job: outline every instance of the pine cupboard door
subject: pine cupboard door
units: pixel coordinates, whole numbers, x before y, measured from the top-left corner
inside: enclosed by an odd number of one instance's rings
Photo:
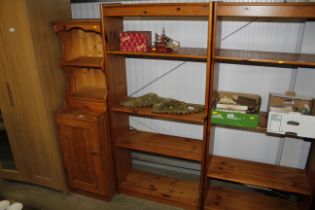
[[[90,115],[84,111],[79,113],[75,110],[66,110],[58,114],[57,118],[60,140],[63,152],[64,164],[67,174],[68,182],[71,189],[96,194],[103,196],[108,195],[106,184],[107,177],[105,173],[104,154],[102,149],[103,141],[105,141],[104,130],[102,121],[104,121],[104,115],[102,114],[94,113]]]

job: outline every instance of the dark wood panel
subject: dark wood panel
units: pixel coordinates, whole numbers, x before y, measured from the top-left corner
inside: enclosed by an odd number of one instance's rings
[[[243,50],[221,49],[216,49],[215,61],[227,62],[250,63],[257,64],[283,66],[307,67],[315,67],[315,54],[295,54],[291,53],[273,52],[254,51],[250,50]]]
[[[153,153],[153,154],[164,155],[172,157],[179,158],[196,161],[201,161],[202,141],[198,140],[179,137],[154,133],[132,130],[129,131],[127,135],[119,139],[115,142],[115,146],[117,147],[139,151]]]
[[[298,210],[297,205],[295,202],[275,197],[263,195],[253,192],[249,192],[230,189],[225,188],[221,187],[211,187],[208,192],[208,197],[207,195],[206,201],[205,210],[254,210],[252,209],[259,210]]]
[[[132,57],[145,57],[160,58],[186,60],[206,61],[207,59],[207,50],[204,48],[186,48],[182,47],[176,52],[168,53],[148,52],[128,52],[116,50],[109,51],[107,52],[108,54],[117,55],[122,55]]]
[[[82,88],[79,90],[75,92],[73,92],[69,94],[69,97],[73,98],[77,98],[82,100],[86,100],[102,102],[105,103],[105,97],[106,89],[104,88],[98,88],[88,87],[86,88]]]
[[[67,66],[80,67],[101,68],[99,69],[103,68],[103,57],[91,57],[85,56],[87,57],[79,57],[74,59],[68,60],[63,63],[63,65]]]
[[[266,133],[267,129],[267,125],[268,119],[267,121],[268,113],[266,112],[260,112],[259,119],[259,123],[257,128],[246,128],[233,126],[219,125],[213,124],[213,126],[225,128],[227,128],[239,130],[243,130],[255,132],[262,133]]]
[[[229,3],[218,3],[217,12],[217,16],[236,17],[264,17],[273,18],[271,17],[278,18],[315,18],[315,4],[313,3],[255,3],[239,3],[235,4]]]
[[[130,108],[118,105],[116,105],[111,109],[112,111],[124,113],[133,115],[146,117],[159,119],[163,119],[175,121],[191,123],[199,124],[203,124],[206,118],[206,116],[204,112],[197,113],[184,115],[176,114],[166,114],[154,113],[151,111],[152,107],[146,108]]]
[[[187,209],[192,209],[197,210],[198,200],[198,192],[199,188],[197,182],[185,180],[181,180],[174,178],[163,176],[137,171],[132,171],[120,185],[120,191],[126,194],[156,201],[181,207]]]
[[[165,4],[161,3],[159,4],[123,4],[103,5],[102,8],[104,16],[136,16],[173,16],[173,17],[180,16],[209,16],[209,3],[192,3],[188,4],[182,3],[171,3]]]
[[[224,157],[216,156],[212,156],[211,159],[208,170],[208,177],[211,178],[220,179],[234,182],[268,188],[279,190],[307,195],[311,195],[311,190],[308,181],[306,173],[304,170],[274,165],[255,162],[236,159]]]

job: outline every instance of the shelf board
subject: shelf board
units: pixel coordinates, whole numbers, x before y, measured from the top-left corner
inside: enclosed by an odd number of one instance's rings
[[[96,33],[101,33],[101,28],[100,19],[71,19],[73,20],[69,20],[59,21],[53,22],[54,26],[54,31],[56,32],[65,31],[73,29],[80,29],[86,31],[92,31]]]
[[[148,52],[129,52],[117,50],[108,51],[107,53],[113,55],[120,55],[132,57],[144,57],[172,59],[181,60],[189,60],[202,61],[206,61],[207,59],[207,49],[205,48],[186,48],[182,47],[176,52],[168,53]]]
[[[108,5],[104,4],[102,6],[103,13],[105,17],[135,17],[133,16],[142,17],[168,17],[166,16],[173,17],[199,17],[201,16],[208,17],[210,9],[209,7],[209,3],[165,3],[153,4],[151,3],[147,4],[141,3],[143,4],[112,4]]]
[[[197,182],[193,181],[185,180],[181,180],[174,178],[147,173],[134,170],[130,173],[128,175],[124,181],[120,184],[119,188],[120,192],[134,196],[138,196],[139,197],[169,204],[181,207],[187,209],[197,209],[198,204],[199,186]]]
[[[216,49],[215,61],[225,62],[251,64],[256,64],[269,65],[283,67],[289,66],[300,67],[306,67],[315,68],[315,54],[298,54],[290,53],[270,52],[258,51],[242,50],[220,49]]]
[[[195,161],[201,161],[202,153],[202,141],[180,137],[154,133],[132,130],[130,130],[127,135],[120,139],[115,142],[115,146],[117,147],[134,150],[138,151],[151,153],[161,155]]]
[[[83,88],[75,92],[69,94],[69,97],[76,99],[75,98],[82,100],[94,101],[103,102],[104,104],[105,99],[106,89],[104,88],[98,88],[86,87],[88,88]]]
[[[258,127],[254,128],[247,128],[232,126],[220,125],[212,124],[216,127],[229,128],[229,129],[244,130],[254,132],[262,133],[266,133],[267,131],[267,125],[268,119],[267,121],[268,115],[268,113],[266,112],[260,112],[259,119],[259,123]]]
[[[69,60],[64,62],[63,65],[68,66],[78,67],[97,68],[103,68],[103,58],[101,57],[95,57],[88,56],[84,57],[80,57]]]
[[[205,210],[254,210],[252,209],[259,210],[268,210],[266,209],[275,210],[298,210],[296,202],[291,201],[280,198],[270,196],[262,195],[258,193],[254,192],[250,192],[231,189],[220,187],[211,187],[208,192],[205,206]]]
[[[138,108],[130,108],[119,105],[112,107],[112,111],[124,113],[137,116],[149,117],[150,118],[163,119],[175,121],[190,123],[199,124],[203,124],[206,118],[206,115],[204,111],[202,112],[184,115],[185,114],[165,114],[155,113],[151,111],[152,107]]]
[[[311,190],[308,181],[306,173],[304,170],[281,166],[261,163],[218,156],[211,156],[207,176],[210,178],[218,179],[240,183],[279,190],[288,192],[301,194],[306,195],[312,195]]]
[[[302,2],[298,3],[294,2],[295,3],[289,3],[285,2],[279,3],[271,2],[273,3],[258,2],[253,3],[243,2],[235,4],[235,3],[218,2],[217,7],[216,16],[235,17],[255,17],[278,18],[295,18],[293,19],[302,18],[315,18],[315,5],[311,3]]]

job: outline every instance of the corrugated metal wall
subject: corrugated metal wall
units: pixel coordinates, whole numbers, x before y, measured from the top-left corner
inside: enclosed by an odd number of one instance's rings
[[[181,66],[153,84],[135,94],[135,96],[150,92],[155,92],[164,97],[169,97],[193,103],[204,104],[205,68],[205,63],[189,62],[175,61],[143,59],[127,59],[128,92],[130,94],[177,66]],[[221,48],[246,49],[253,49],[270,51],[297,52],[301,50],[301,43],[305,24],[300,22],[271,22],[261,19],[254,19],[241,21],[224,20],[222,24]],[[282,92],[294,88],[296,77],[296,70],[283,68],[222,64],[218,64],[220,68],[219,90],[223,90],[253,93],[262,95],[262,110],[266,110],[269,92]],[[215,139],[215,154],[269,163],[275,163],[280,161],[279,150],[282,150],[283,140],[277,138],[255,133],[227,129],[217,128]],[[181,41],[181,46],[190,47],[207,47],[207,20],[192,20],[150,20],[142,19],[124,20],[124,30],[145,30],[160,33],[164,26],[168,36]],[[136,117],[130,117],[130,124],[138,129],[188,137],[202,139],[202,126],[181,123],[147,119]],[[72,4],[73,18],[99,18],[99,3],[94,3]],[[305,160],[300,160],[296,162],[285,161],[288,166],[304,167]],[[188,1],[166,0],[164,1],[130,1],[126,3],[157,2],[197,2],[192,0]],[[298,146],[295,145],[293,149],[295,153],[300,154],[302,144],[298,141]],[[167,162],[167,158],[159,158],[163,163]],[[280,0],[266,1],[263,2],[284,2]],[[199,168],[193,163],[190,167],[187,162],[188,167]],[[255,2],[254,0],[250,0],[246,2]],[[228,2],[238,2],[232,0]],[[292,146],[289,151],[292,152]]]

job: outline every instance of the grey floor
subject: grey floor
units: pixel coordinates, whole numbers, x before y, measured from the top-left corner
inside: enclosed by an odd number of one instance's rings
[[[116,195],[111,202],[107,202],[72,193],[67,194],[45,188],[28,184],[17,182],[12,181],[0,180],[0,196],[9,199],[19,201],[27,205],[30,205],[39,209],[44,210],[179,210],[181,209],[170,206],[146,200],[124,195]]]

